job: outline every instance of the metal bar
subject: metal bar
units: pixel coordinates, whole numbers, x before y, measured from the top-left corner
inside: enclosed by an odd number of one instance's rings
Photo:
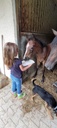
[[[38,33],[34,32],[36,33],[32,32],[22,32],[19,34],[24,35],[34,34],[37,35],[49,35],[49,36],[53,34],[49,33]]]
[[[3,44],[4,46],[3,41],[3,35],[1,35],[1,39],[2,47],[2,60],[3,58]],[[4,76],[5,74],[5,69],[4,60],[3,62],[3,66]]]

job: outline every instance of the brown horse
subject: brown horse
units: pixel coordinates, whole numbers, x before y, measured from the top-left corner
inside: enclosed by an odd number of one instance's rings
[[[30,58],[34,56],[36,57],[37,62],[36,71],[34,77],[37,75],[38,68],[41,62],[43,65],[43,71],[42,80],[44,83],[44,77],[45,79],[44,75],[45,69],[45,63],[47,59],[48,55],[49,56],[51,48],[50,49],[50,45],[43,44],[41,41],[36,38],[34,37],[36,36],[33,36],[29,38],[28,41],[27,45],[26,46],[26,50],[24,56],[23,60],[24,59],[28,58],[26,57]]]
[[[57,65],[57,31],[53,30],[53,32],[55,36],[51,44],[50,43],[51,51],[49,55],[45,64],[45,67],[49,70],[53,69],[55,65],[56,63]]]
[[[34,56],[36,57],[37,62],[36,71],[34,76],[38,75],[37,74],[38,68],[41,62],[43,65],[43,72],[42,79],[43,83],[44,81],[45,76],[44,78],[45,66],[48,70],[52,70],[57,62],[57,30],[56,32],[53,28],[52,30],[55,36],[51,43],[49,44],[45,44],[41,41],[36,38],[34,37],[36,36],[33,36],[28,39],[28,42],[26,46],[26,50],[24,56],[24,60],[26,57],[30,58]]]

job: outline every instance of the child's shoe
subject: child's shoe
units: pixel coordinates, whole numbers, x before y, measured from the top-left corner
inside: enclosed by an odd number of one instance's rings
[[[17,97],[17,93],[14,93],[14,97],[16,98]]]
[[[25,93],[20,93],[22,94],[18,95],[18,99],[22,99],[25,95]]]

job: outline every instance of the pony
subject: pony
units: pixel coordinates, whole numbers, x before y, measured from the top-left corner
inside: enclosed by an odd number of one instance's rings
[[[42,78],[42,82],[44,82],[44,78],[45,78],[44,74],[45,70],[45,63],[47,59],[48,55],[49,57],[50,51],[51,50],[49,45],[43,44],[43,42],[41,41],[33,35],[28,38],[28,42],[26,46],[26,49],[23,59],[27,60],[25,59],[29,58],[33,58],[32,57],[36,58],[36,71],[34,75],[34,78],[37,74],[37,72],[41,63],[43,64],[43,71]]]
[[[32,35],[29,37],[26,45],[26,48],[23,59],[25,59],[26,60],[26,58],[32,58],[32,57],[35,57],[36,58],[36,71],[34,75],[34,78],[37,75],[37,72],[39,68],[39,66],[42,63],[43,66],[43,71],[42,71],[42,80],[41,81],[44,82],[45,76],[44,76],[44,73],[45,73],[45,63],[46,63],[47,59],[49,56],[52,50],[54,51],[53,49],[54,49],[54,47],[55,45],[54,44],[53,41],[50,44],[45,44],[45,43],[43,43],[42,41],[35,37],[35,35]],[[57,43],[55,42],[56,45],[56,48],[57,48]],[[57,37],[54,37],[57,38]],[[54,30],[53,30],[54,31]],[[56,51],[56,50],[55,50]],[[54,53],[55,54],[55,53]],[[54,56],[55,57],[55,56]],[[53,61],[52,61],[53,62]],[[52,68],[51,69],[52,69]]]

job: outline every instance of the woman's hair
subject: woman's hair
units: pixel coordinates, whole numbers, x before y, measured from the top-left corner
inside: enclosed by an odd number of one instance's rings
[[[4,63],[8,68],[12,68],[10,67],[12,66],[14,61],[14,57],[16,57],[18,52],[18,47],[15,43],[7,42],[4,46],[3,53],[3,57]]]

